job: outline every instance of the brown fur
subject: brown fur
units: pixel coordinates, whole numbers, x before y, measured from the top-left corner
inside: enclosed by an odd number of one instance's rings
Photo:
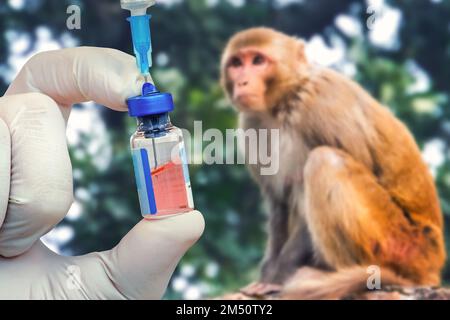
[[[233,101],[232,84],[228,76],[228,60],[247,46],[259,46],[263,54],[270,56],[275,62],[275,72],[266,80],[265,103],[263,111],[241,110],[240,123],[243,128],[275,128],[280,130],[282,163],[278,174],[274,176],[260,176],[258,165],[249,167],[261,187],[271,212],[268,247],[262,270],[261,282],[283,283],[302,266],[311,266],[338,272],[324,275],[323,279],[303,286],[296,279],[286,282],[286,295],[290,298],[311,297],[312,287],[317,297],[341,297],[367,281],[363,266],[378,265],[383,268],[387,282],[435,285],[440,284],[440,272],[445,260],[445,251],[443,237],[443,220],[433,179],[422,159],[420,150],[406,127],[356,83],[332,70],[311,65],[306,61],[302,41],[266,28],[256,28],[239,33],[230,40],[222,60],[222,83],[227,94]]]

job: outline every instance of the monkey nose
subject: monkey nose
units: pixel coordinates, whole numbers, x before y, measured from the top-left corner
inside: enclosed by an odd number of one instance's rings
[[[247,86],[248,85],[248,81],[242,81],[238,83],[238,86]]]

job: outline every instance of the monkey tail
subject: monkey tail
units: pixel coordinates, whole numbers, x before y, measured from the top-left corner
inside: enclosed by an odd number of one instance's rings
[[[360,266],[356,266],[339,270],[335,272],[328,272],[310,268],[302,268],[285,285],[281,293],[281,298],[289,300],[330,300],[343,299],[352,295],[365,292],[369,290],[368,285],[368,280],[370,276],[367,267]],[[387,268],[383,268],[380,276],[382,286],[390,285],[407,286],[412,285],[411,281],[405,279],[398,275],[393,271]]]

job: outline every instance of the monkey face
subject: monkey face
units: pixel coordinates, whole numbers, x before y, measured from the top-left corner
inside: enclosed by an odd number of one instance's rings
[[[230,95],[233,103],[242,111],[264,111],[267,107],[266,97],[267,89],[267,84],[269,77],[273,72],[273,61],[265,54],[260,50],[252,48],[245,48],[230,57],[226,65],[226,72],[229,83]]]
[[[285,96],[297,88],[302,80],[307,78],[306,70],[308,66],[304,50],[304,42],[296,38],[291,37],[267,28],[254,28],[238,33],[230,39],[224,51],[221,63],[221,83],[230,100],[241,112],[252,113],[269,113],[285,100]]]

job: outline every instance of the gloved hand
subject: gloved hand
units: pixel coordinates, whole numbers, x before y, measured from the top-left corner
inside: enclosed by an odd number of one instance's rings
[[[52,252],[38,240],[64,218],[73,201],[72,171],[66,141],[65,129],[72,104],[91,100],[115,110],[126,111],[125,98],[139,94],[143,82],[138,73],[133,57],[112,49],[88,48],[76,48],[37,54],[26,64],[0,101],[0,299],[160,299],[165,292],[169,279],[180,259],[202,234],[204,226],[203,216],[197,211],[167,219],[152,221],[141,221],[110,251],[77,257],[63,257]]]

